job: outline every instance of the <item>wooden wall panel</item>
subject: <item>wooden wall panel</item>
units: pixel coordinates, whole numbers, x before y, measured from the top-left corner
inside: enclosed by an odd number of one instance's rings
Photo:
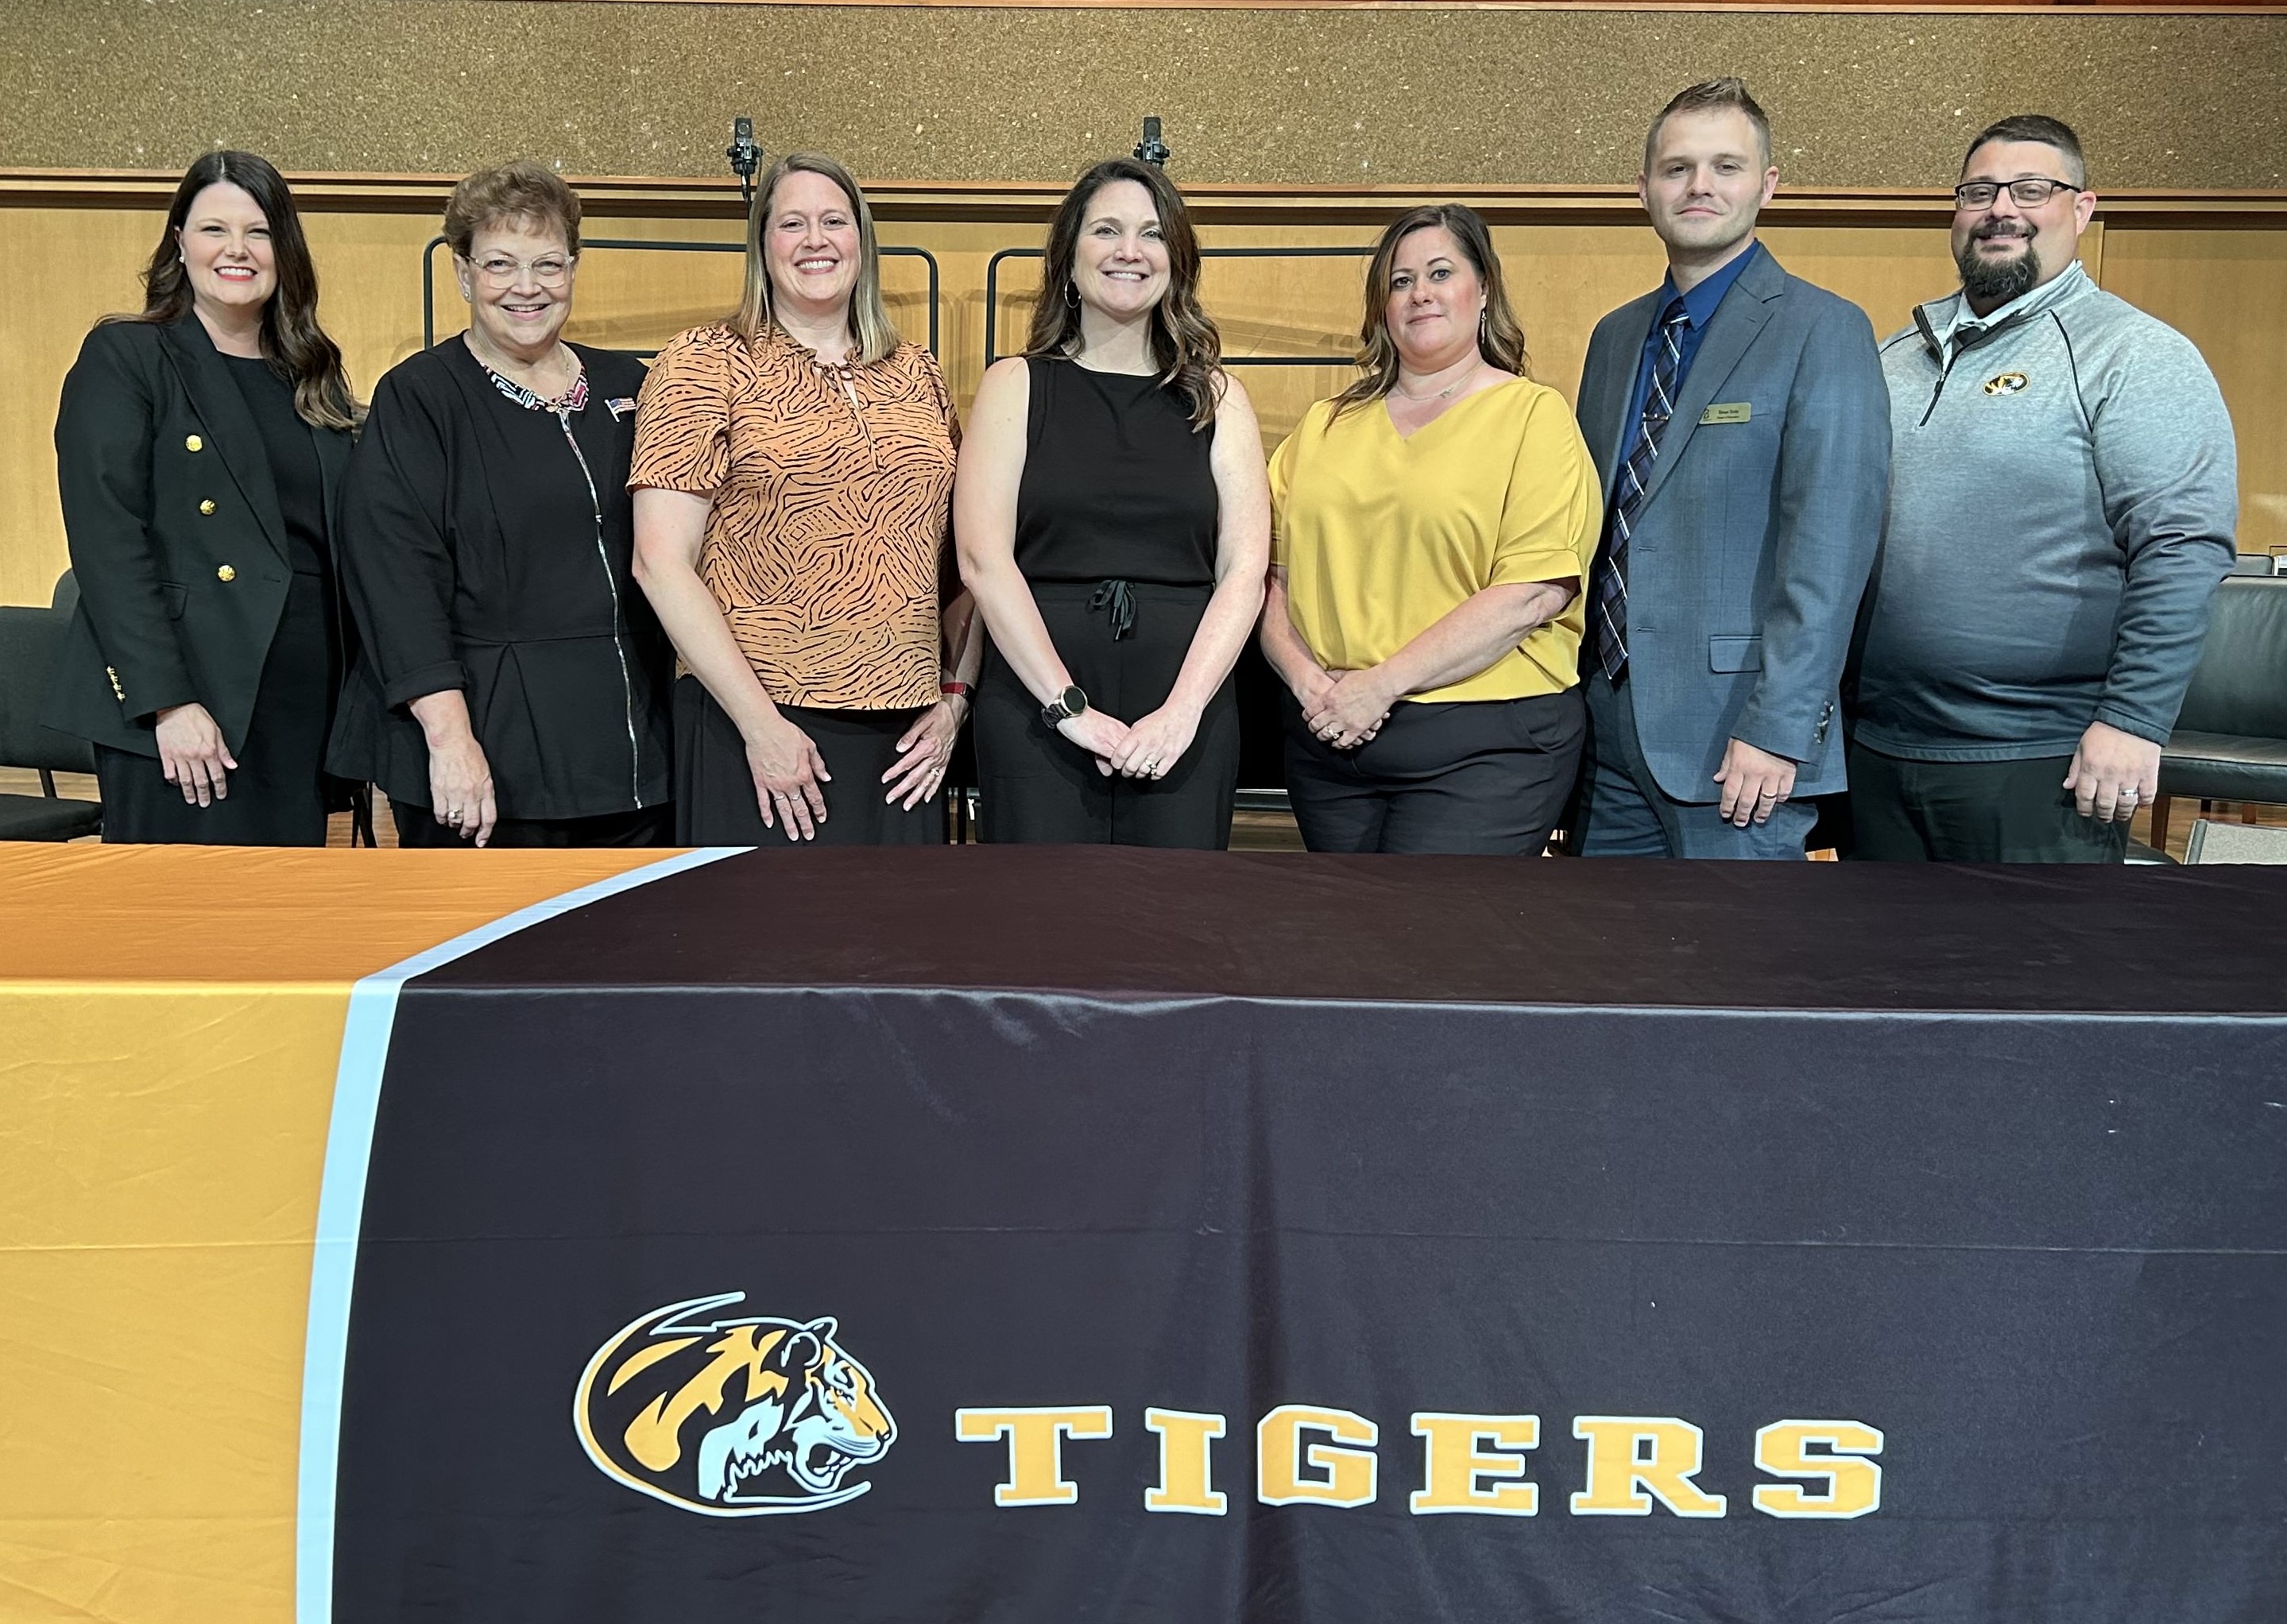
[[[2287,553],[2287,232],[2167,230],[2116,225],[2108,235],[2103,280],[2109,290],[2164,319],[2194,340],[2217,375],[2235,422],[2242,496],[2240,551]]]
[[[29,209],[0,212],[12,296],[0,302],[0,355],[5,358],[4,387],[0,387],[0,603],[44,604],[66,560],[57,501],[52,433],[63,379],[87,331],[101,314],[141,304],[138,272],[158,238],[163,212]]]
[[[116,208],[0,207],[19,296],[0,304],[0,353],[9,357],[10,386],[0,394],[0,602],[44,603],[66,561],[50,438],[59,383],[86,328],[98,314],[137,303],[134,272],[158,230],[159,213],[140,202]],[[2218,229],[2192,209],[2157,223],[2113,224],[2087,253],[2102,282],[2192,335],[2215,366],[2239,427],[2247,546],[2287,546],[2287,415],[2278,379],[2287,375],[2287,223],[2263,229]],[[1655,239],[1622,213],[1583,219],[1570,207],[1551,209],[1551,223],[1504,223],[1494,229],[1539,378],[1572,397],[1590,329],[1603,311],[1656,286],[1662,268]],[[400,210],[313,207],[305,217],[321,273],[323,318],[343,346],[360,392],[421,343],[421,262],[437,217],[425,205]],[[1860,303],[1884,335],[1903,325],[1912,304],[1953,285],[1941,217],[1908,209],[1889,225],[1846,212],[1828,225],[1808,213],[1766,228],[1766,240],[1789,269]],[[1211,258],[1204,290],[1233,354],[1348,354],[1356,343],[1365,260]],[[572,336],[600,345],[651,351],[681,327],[721,315],[736,299],[741,269],[738,255],[594,249],[582,260]],[[998,248],[1039,246],[1038,223],[980,205],[971,217],[885,219],[883,241],[927,248],[941,266],[941,356],[957,398],[966,403],[983,365],[986,263]],[[1309,406],[1354,376],[1348,366],[1249,367],[1242,374],[1274,444]],[[1367,246],[1376,234],[1351,209],[1327,208],[1323,223],[1215,221],[1201,227],[1207,246]],[[733,218],[598,214],[590,208],[589,239],[734,242],[740,226]],[[996,341],[1002,352],[1021,348],[1039,262],[1019,257],[1002,263]],[[927,333],[924,272],[916,261],[885,261],[885,284],[901,327],[917,340]],[[466,316],[441,249],[436,255],[439,335],[458,332]]]

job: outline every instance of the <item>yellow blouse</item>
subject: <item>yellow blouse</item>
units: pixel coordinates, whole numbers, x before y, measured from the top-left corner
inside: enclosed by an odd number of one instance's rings
[[[1292,619],[1314,656],[1329,670],[1363,669],[1381,663],[1476,592],[1493,585],[1550,580],[1583,585],[1599,539],[1601,485],[1571,413],[1558,391],[1521,378],[1463,398],[1411,438],[1400,438],[1381,400],[1356,406],[1334,420],[1332,401],[1319,401],[1270,459],[1270,478],[1274,510],[1273,561],[1285,568]],[[1509,699],[1558,692],[1576,685],[1586,593],[1579,591],[1563,611],[1472,678],[1412,697],[1425,701]]]

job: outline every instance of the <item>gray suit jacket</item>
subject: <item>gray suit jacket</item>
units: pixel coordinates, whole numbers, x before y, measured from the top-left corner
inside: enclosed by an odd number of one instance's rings
[[[1868,317],[1853,304],[1785,273],[1766,248],[1740,275],[1716,309],[1681,390],[1627,551],[1629,688],[1644,753],[1660,788],[1674,800],[1705,803],[1721,798],[1713,777],[1732,737],[1799,763],[1797,794],[1838,792],[1845,784],[1838,690],[1857,611],[1884,524],[1891,445],[1887,395]],[[1661,303],[1657,290],[1606,315],[1588,344],[1577,416],[1603,483],[1607,510],[1634,423],[1625,421],[1644,343]],[[1701,421],[1715,405],[1747,407],[1746,421]],[[1584,671],[1594,669],[1594,635],[1584,647]]]

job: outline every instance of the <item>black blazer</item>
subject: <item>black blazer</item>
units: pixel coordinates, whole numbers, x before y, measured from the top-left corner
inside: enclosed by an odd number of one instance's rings
[[[51,674],[45,718],[48,726],[115,748],[154,756],[154,713],[194,701],[210,710],[233,753],[243,746],[263,667],[286,603],[291,568],[274,480],[258,428],[202,323],[192,315],[169,326],[120,321],[94,327],[64,382],[55,433],[62,510],[80,600]],[[331,532],[338,532],[338,495],[352,444],[348,432],[313,430]]]

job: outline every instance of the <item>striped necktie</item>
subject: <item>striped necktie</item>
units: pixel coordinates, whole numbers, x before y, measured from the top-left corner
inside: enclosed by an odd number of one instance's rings
[[[1634,441],[1618,480],[1610,546],[1595,581],[1594,597],[1598,662],[1608,680],[1617,683],[1626,667],[1626,551],[1633,525],[1651,480],[1661,438],[1671,415],[1680,367],[1682,334],[1690,319],[1680,296],[1670,302],[1661,316],[1661,339]]]

